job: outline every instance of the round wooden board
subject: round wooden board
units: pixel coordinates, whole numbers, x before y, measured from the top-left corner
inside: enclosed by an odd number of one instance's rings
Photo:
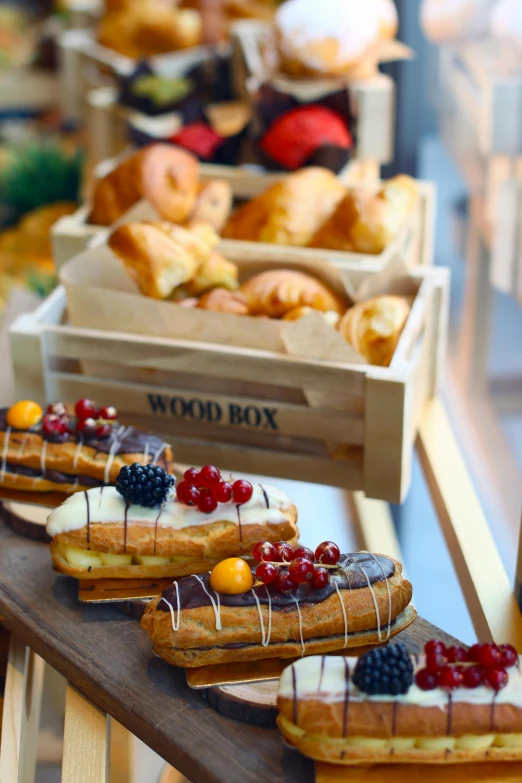
[[[0,505],[0,511],[3,521],[18,534],[33,540],[49,543],[51,540],[46,531],[46,526],[47,518],[52,509],[49,507],[9,500],[3,500]]]
[[[276,723],[277,711],[276,705],[279,680],[270,681],[208,688],[207,697],[209,705],[222,715],[262,727],[274,727]]]

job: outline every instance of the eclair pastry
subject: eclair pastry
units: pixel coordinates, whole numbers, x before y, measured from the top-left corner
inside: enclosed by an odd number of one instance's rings
[[[287,658],[382,642],[397,634],[415,619],[415,610],[409,606],[412,593],[411,585],[402,575],[402,565],[391,558],[365,553],[342,555],[325,588],[315,589],[308,583],[301,584],[295,593],[279,593],[272,584],[259,584],[239,595],[219,593],[211,588],[209,573],[188,577],[175,582],[147,606],[141,622],[152,640],[155,652],[170,664],[183,667],[190,667],[227,662],[254,661],[263,658]]]
[[[314,759],[339,764],[394,764],[401,763],[454,764],[485,761],[522,761],[522,676],[519,657],[517,665],[509,669],[509,679],[506,686],[498,691],[486,686],[423,690],[413,681],[406,692],[395,696],[378,694],[370,695],[359,690],[352,680],[358,659],[318,656],[301,660],[284,670],[280,680],[278,703],[279,712],[278,724],[287,742]],[[412,656],[413,669],[416,673],[425,665],[425,656]]]
[[[250,551],[260,537],[271,541],[292,540],[297,536],[297,510],[285,493],[272,487],[257,484],[253,488],[252,498],[244,503],[220,503],[212,513],[206,514],[171,497],[157,509],[128,503],[114,487],[98,488],[73,496],[49,515],[46,532],[52,537],[51,552],[55,570],[77,578],[145,578],[178,577],[207,571],[225,557]]]

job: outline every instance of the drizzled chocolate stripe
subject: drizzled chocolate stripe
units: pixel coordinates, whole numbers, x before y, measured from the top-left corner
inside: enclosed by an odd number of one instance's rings
[[[301,605],[322,603],[336,591],[336,584],[340,590],[349,589],[354,590],[368,587],[368,582],[372,584],[392,577],[396,571],[393,561],[378,554],[375,559],[367,553],[341,554],[338,570],[332,571],[328,585],[320,590],[314,590],[308,583],[300,585],[293,597],[276,592],[272,585],[268,586],[262,585],[255,587],[246,593],[238,595],[220,595],[222,605],[233,607],[248,607],[256,605],[254,590],[261,605],[267,605],[270,598],[273,610],[290,611],[295,609],[295,597]],[[210,602],[201,589],[201,584],[193,577],[186,577],[178,580],[181,609],[190,609],[210,606]],[[171,586],[161,593],[169,601],[177,600],[174,594],[175,588]],[[199,576],[206,588],[210,590],[210,574],[204,574]],[[158,602],[157,609],[161,611],[169,611],[164,602]],[[361,570],[360,565],[364,565],[364,575]]]

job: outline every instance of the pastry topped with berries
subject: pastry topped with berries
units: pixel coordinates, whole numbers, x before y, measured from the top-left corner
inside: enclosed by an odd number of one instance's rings
[[[401,643],[369,651],[357,659],[319,656],[300,661],[285,669],[280,680],[278,703],[279,713],[278,724],[287,742],[312,758],[337,764],[411,763],[444,764],[491,761],[522,761],[522,677],[519,654],[511,644],[476,644],[467,650],[460,646],[447,647],[439,640],[430,640],[425,646],[424,654],[410,656]]]
[[[172,448],[161,439],[141,429],[121,424],[117,410],[112,406],[98,407],[92,400],[82,399],[73,406],[59,402],[49,405],[45,412],[35,401],[23,400],[0,410],[0,488],[16,499],[30,499],[54,505],[52,498],[56,492],[62,498],[73,493],[114,483],[122,467],[135,462],[156,465],[170,473],[173,463]]]
[[[286,541],[255,543],[251,554],[258,564],[253,566],[242,558],[228,558],[216,565],[210,573],[196,574],[176,581],[149,604],[141,621],[152,640],[155,653],[175,666],[190,667],[227,662],[255,661],[264,658],[289,658],[384,642],[408,626],[417,615],[411,606],[412,586],[403,576],[401,564],[391,558],[366,552],[342,555],[336,543],[325,541],[313,551],[304,546],[295,549]]]
[[[254,543],[263,535],[268,541],[295,541],[297,537],[297,510],[285,493],[269,485],[253,484],[242,479],[224,478],[216,467],[209,465],[201,469],[191,468],[186,471],[182,480],[175,486],[174,478],[158,465],[137,463],[123,466],[113,487],[95,488],[71,497],[49,516],[46,529],[52,540],[51,547],[54,569],[77,578],[147,578],[176,577],[207,572],[224,558],[250,551]]]

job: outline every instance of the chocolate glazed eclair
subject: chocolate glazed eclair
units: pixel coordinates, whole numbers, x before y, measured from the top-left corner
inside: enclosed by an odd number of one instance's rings
[[[337,569],[332,572],[327,586],[315,591],[308,583],[300,585],[296,592],[291,594],[278,594],[272,585],[258,585],[240,595],[219,594],[211,588],[209,574],[188,577],[177,581],[147,606],[141,622],[151,638],[157,654],[173,665],[187,667],[226,662],[247,661],[276,657],[285,658],[384,642],[408,626],[416,616],[415,610],[408,606],[412,596],[412,585],[403,577],[401,564],[391,558],[364,552],[342,555]]]

